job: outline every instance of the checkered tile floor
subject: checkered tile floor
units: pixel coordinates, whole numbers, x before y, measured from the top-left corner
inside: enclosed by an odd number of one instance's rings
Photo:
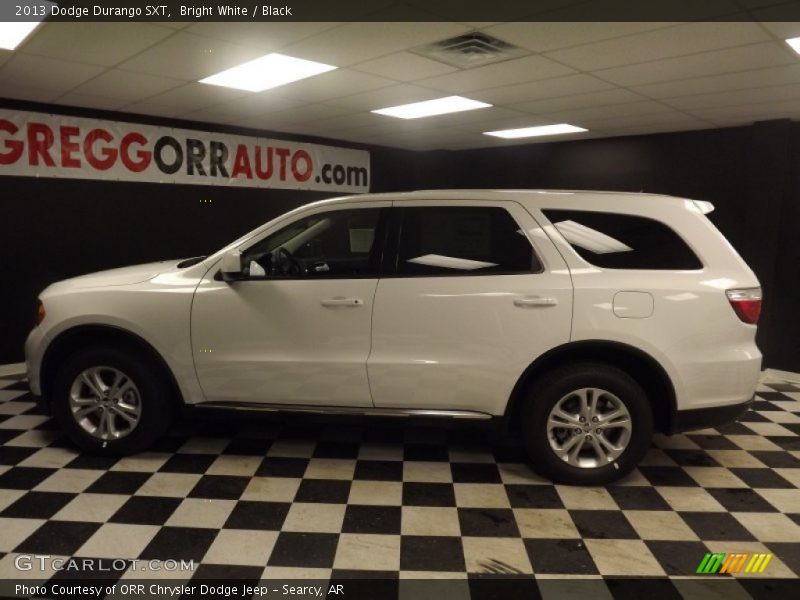
[[[616,485],[594,488],[556,486],[532,474],[517,443],[497,444],[486,431],[460,425],[440,428],[376,421],[330,422],[311,417],[221,422],[186,421],[148,453],[121,459],[105,459],[79,453],[61,435],[52,420],[36,411],[23,381],[0,380],[0,580],[19,576],[12,563],[19,553],[100,558],[191,559],[199,566],[185,577],[316,578],[375,576],[390,578],[534,576],[537,581],[560,576],[595,578],[641,576],[661,578],[668,585],[681,585],[681,576],[692,575],[706,552],[769,552],[775,555],[762,577],[798,578],[800,566],[800,385],[765,380],[752,410],[737,424],[670,437],[659,436],[640,468]],[[104,577],[130,577],[120,571]]]

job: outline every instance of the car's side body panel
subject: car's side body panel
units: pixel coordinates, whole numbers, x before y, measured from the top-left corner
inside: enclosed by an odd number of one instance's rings
[[[63,334],[81,327],[101,325],[129,332],[147,342],[160,356],[171,371],[185,403],[202,402],[203,395],[198,383],[192,358],[189,316],[194,293],[200,279],[207,269],[203,263],[186,269],[174,269],[174,262],[161,264],[163,272],[156,274],[150,273],[145,280],[126,284],[111,284],[104,278],[93,281],[88,277],[56,283],[47,288],[40,296],[48,310],[45,320],[31,332],[26,342],[26,362],[31,391],[40,396],[42,389],[40,371],[46,353],[53,341]]]
[[[301,278],[246,280],[227,283],[213,276],[219,268],[214,267],[199,285],[192,308],[192,334],[194,358],[198,377],[207,402],[234,402],[342,406],[372,406],[367,377],[366,363],[371,343],[371,318],[378,277],[345,279],[331,278]],[[332,208],[317,207],[298,213],[295,219],[333,210],[373,208],[382,209],[391,207],[389,202],[359,202],[336,203]],[[282,219],[275,227],[269,227],[238,247],[250,247],[290,222]]]
[[[631,204],[627,196],[603,200],[589,207],[583,199],[561,198],[558,207],[639,215],[661,221],[682,237],[702,261],[703,269],[684,271],[603,269],[590,264],[581,258],[551,223],[544,228],[568,262],[575,286],[575,301],[572,340],[605,339],[637,347],[657,360],[669,375],[675,390],[677,410],[688,410],[742,403],[751,397],[761,369],[761,355],[755,344],[755,327],[741,322],[731,308],[725,295],[725,289],[758,287],[758,281],[750,269],[692,201],[668,198],[648,199]],[[624,318],[614,310],[615,296],[622,291],[644,292],[652,297],[652,313],[646,318]],[[532,206],[532,211],[546,223],[546,217]],[[538,203],[542,209],[553,205]]]
[[[357,332],[361,340],[355,353],[347,336],[332,336],[320,364],[329,361],[328,376],[343,365],[335,357],[338,347],[360,374],[358,388],[371,385],[371,393],[349,393],[356,405],[374,400],[376,405],[472,410],[501,415],[519,376],[543,351],[569,341],[606,340],[636,347],[656,360],[668,375],[675,390],[678,410],[726,406],[743,401],[754,389],[762,358],[754,342],[755,327],[741,322],[726,301],[725,289],[758,286],[757,278],[691,200],[639,194],[584,192],[459,190],[361,196],[328,200],[297,209],[268,223],[193,266],[180,270],[172,262],[73,279],[50,286],[41,295],[48,314],[26,342],[26,360],[33,393],[41,393],[40,366],[50,343],[68,329],[85,325],[103,325],[127,330],[147,341],[161,356],[174,375],[186,404],[221,399],[228,374],[218,370],[223,363],[246,365],[228,396],[258,396],[266,382],[247,392],[248,374],[258,372],[252,357],[279,356],[280,345],[247,348],[233,340],[250,332],[267,337],[272,330],[252,326],[268,309],[252,305],[247,328],[234,320],[242,317],[241,306],[221,305],[212,298],[229,292],[229,284],[213,279],[226,250],[245,246],[305,214],[353,205],[378,206],[465,202],[511,206],[546,268],[542,274],[472,277],[363,279],[358,294],[366,300],[376,294],[372,323],[351,324],[345,316],[336,330]],[[548,207],[642,215],[662,221],[679,234],[704,262],[698,271],[629,271],[597,268],[585,262],[541,212]],[[558,300],[558,308],[517,308],[513,298],[545,294]],[[316,289],[322,281],[306,281],[316,303],[327,294],[350,296],[350,291]],[[195,369],[214,373],[216,392],[204,394]],[[293,400],[287,392],[285,402],[322,402],[306,392]],[[310,341],[312,319],[307,330],[292,322]],[[291,282],[273,282],[277,292]],[[334,395],[335,402],[346,403],[343,394]],[[282,290],[285,297],[305,292]]]
[[[373,317],[372,348],[368,362],[369,379],[375,407],[473,410],[494,415],[502,415],[516,381],[531,361],[550,348],[569,341],[572,308],[572,285],[564,261],[537,223],[521,205],[513,201],[451,200],[447,206],[481,207],[496,206],[508,211],[532,244],[543,269],[537,273],[498,275],[463,274],[442,276],[383,277],[378,284]],[[406,207],[441,206],[441,201],[416,200],[395,203]]]

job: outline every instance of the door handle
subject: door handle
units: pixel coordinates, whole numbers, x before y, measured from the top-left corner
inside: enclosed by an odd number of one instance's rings
[[[514,301],[514,305],[520,307],[543,307],[556,306],[558,303],[558,299],[549,297],[527,296],[529,297],[515,298]]]
[[[356,307],[361,306],[365,303],[362,299],[358,298],[345,298],[337,297],[335,298],[329,298],[321,300],[321,305],[325,307]]]

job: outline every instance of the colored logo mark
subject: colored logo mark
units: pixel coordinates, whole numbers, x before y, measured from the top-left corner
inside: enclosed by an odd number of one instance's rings
[[[696,570],[697,574],[724,574],[753,573],[763,573],[772,558],[773,555],[768,553],[707,553]]]

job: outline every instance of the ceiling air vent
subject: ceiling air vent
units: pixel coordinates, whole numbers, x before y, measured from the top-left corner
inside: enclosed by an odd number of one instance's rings
[[[473,32],[426,45],[412,50],[418,54],[459,68],[466,69],[481,66],[519,57],[529,53],[527,51],[496,38],[481,32]]]

